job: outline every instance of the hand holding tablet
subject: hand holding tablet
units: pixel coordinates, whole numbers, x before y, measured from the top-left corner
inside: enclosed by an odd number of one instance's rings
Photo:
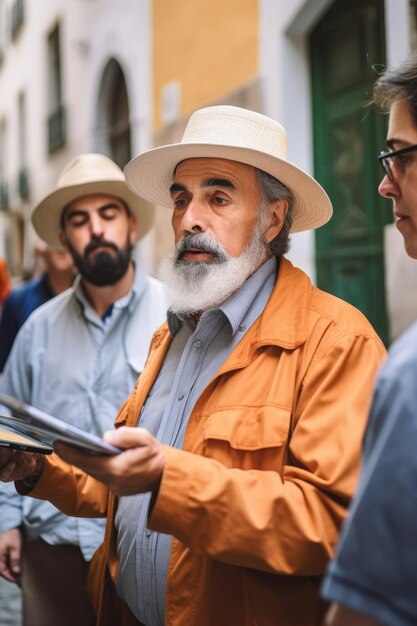
[[[45,454],[50,454],[53,452],[53,448],[17,432],[12,431],[7,428],[0,427],[0,447],[4,447],[9,448],[31,452],[37,452]]]
[[[22,402],[13,397],[0,393],[0,405],[7,407],[11,412],[10,416],[0,412],[0,425],[29,440],[20,442],[16,437],[13,442],[6,436],[3,441],[6,446],[8,442],[13,443],[13,447],[19,447],[23,450],[28,448],[22,447],[33,444],[42,445],[36,452],[42,452],[46,454],[52,452],[55,441],[63,441],[79,448],[91,454],[113,455],[119,453],[121,449],[104,441],[99,437],[74,426],[69,423],[52,416],[36,408]]]

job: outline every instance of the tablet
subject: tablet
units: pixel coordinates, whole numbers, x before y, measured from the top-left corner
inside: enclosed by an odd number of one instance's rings
[[[94,435],[56,417],[52,416],[13,397],[0,393],[0,405],[7,407],[11,412],[10,416],[0,412],[0,425],[26,436],[49,447],[53,447],[55,441],[62,441],[75,446],[91,454],[99,454],[112,455],[120,453],[121,449],[106,442],[98,436]]]
[[[0,447],[4,447],[31,452],[37,452],[45,454],[50,454],[53,452],[53,448],[47,445],[34,440],[24,435],[10,430],[6,428],[0,427]]]

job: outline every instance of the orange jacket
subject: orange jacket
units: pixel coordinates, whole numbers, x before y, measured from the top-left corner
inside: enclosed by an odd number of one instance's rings
[[[307,276],[283,258],[274,291],[263,312],[225,362],[197,402],[189,421],[182,450],[166,447],[166,466],[157,498],[148,523],[150,529],[174,535],[169,567],[166,600],[166,626],[315,626],[321,623],[324,607],[317,594],[320,578],[332,554],[358,475],[361,440],[377,369],[385,355],[385,348],[366,319],[357,310],[342,301],[313,287]],[[54,490],[53,503],[70,515],[109,515],[105,543],[94,558],[92,577],[96,605],[105,602],[99,624],[139,624],[133,617],[114,617],[107,593],[103,596],[103,583],[108,571],[113,579],[117,573],[116,535],[113,525],[115,501],[103,485],[53,456],[45,467],[41,480],[31,495],[48,498]],[[145,369],[135,389],[117,417],[116,424],[135,426],[141,407],[157,375],[172,339],[165,324],[154,335]]]

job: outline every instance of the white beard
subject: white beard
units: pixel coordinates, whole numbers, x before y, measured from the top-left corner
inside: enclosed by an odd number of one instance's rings
[[[192,237],[193,247],[202,247],[215,254],[215,260],[211,262],[192,262],[177,260],[184,246],[184,236],[178,243],[167,258],[163,260],[158,270],[158,276],[165,286],[170,310],[178,314],[187,314],[200,313],[218,306],[224,302],[271,256],[263,239],[264,221],[261,216],[256,223],[252,237],[247,247],[239,257],[231,257],[215,239],[206,234],[185,235],[185,238]]]

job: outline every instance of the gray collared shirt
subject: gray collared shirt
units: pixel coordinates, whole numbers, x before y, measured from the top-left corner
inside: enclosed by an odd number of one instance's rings
[[[262,312],[273,290],[277,273],[277,261],[274,257],[265,263],[220,307],[206,311],[198,321],[191,317],[181,317],[169,312],[168,323],[173,339],[159,374],[143,406],[139,420],[140,426],[146,428],[162,443],[182,449],[186,426],[195,403],[233,349]],[[119,569],[117,588],[119,595],[125,600],[136,617],[147,626],[160,626],[164,624],[166,580],[172,537],[164,534],[151,531],[147,528],[147,521],[150,493],[120,498],[115,521],[118,533]]]
[[[81,282],[40,307],[30,316],[18,334],[6,365],[0,387],[2,392],[15,397],[92,433],[102,435],[105,430],[113,428],[114,420],[118,410],[132,390],[145,361],[153,332],[166,316],[166,301],[161,283],[136,271],[134,284],[129,294],[115,302],[110,315],[103,321],[90,304],[83,291]],[[90,558],[103,539],[104,520],[96,520],[66,517],[48,502],[20,496],[12,484],[0,486],[0,531],[23,526],[29,538],[41,537],[50,544],[68,543],[78,545],[86,559]]]

